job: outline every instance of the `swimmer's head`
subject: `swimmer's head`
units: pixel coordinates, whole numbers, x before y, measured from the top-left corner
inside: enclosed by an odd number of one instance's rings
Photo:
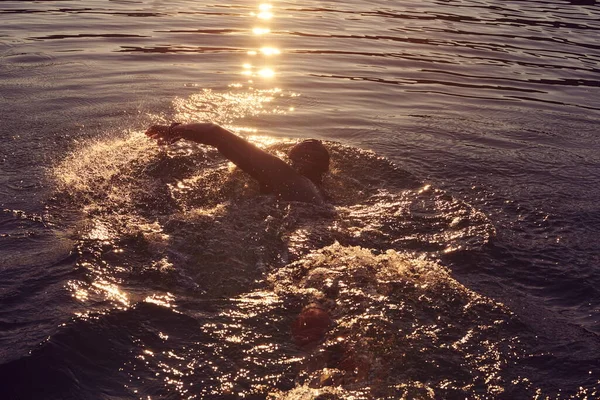
[[[315,183],[320,184],[322,181],[322,177],[329,169],[329,164],[330,158],[329,153],[320,140],[310,139],[301,142],[292,147],[288,154],[294,168],[301,174],[312,180]]]

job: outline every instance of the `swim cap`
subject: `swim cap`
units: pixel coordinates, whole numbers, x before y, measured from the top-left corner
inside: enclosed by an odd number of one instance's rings
[[[305,173],[309,175],[317,174],[321,175],[325,173],[329,170],[329,166],[330,158],[329,153],[320,140],[310,139],[301,142],[292,147],[287,156],[296,164],[300,167],[301,173]]]

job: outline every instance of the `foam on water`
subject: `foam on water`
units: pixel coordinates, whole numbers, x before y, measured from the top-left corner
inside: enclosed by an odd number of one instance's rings
[[[347,391],[344,395],[359,398],[446,398],[462,395],[469,398],[486,398],[496,396],[505,391],[506,367],[519,357],[520,350],[512,315],[505,307],[469,290],[451,278],[447,270],[438,264],[391,250],[377,256],[367,249],[333,244],[271,274],[268,279],[276,293],[286,302],[297,301],[306,303],[317,301],[326,307],[334,321],[334,327],[326,335],[325,341],[309,352],[304,363],[301,382],[308,387],[340,386]]]

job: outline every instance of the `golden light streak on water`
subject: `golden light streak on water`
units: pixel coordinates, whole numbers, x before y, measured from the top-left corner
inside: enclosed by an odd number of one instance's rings
[[[101,221],[95,221],[93,228],[88,231],[85,238],[92,240],[105,241],[109,241],[113,236],[110,231],[109,227]]]
[[[174,297],[171,293],[167,293],[163,295],[154,293],[150,296],[147,296],[144,300],[145,302],[150,303],[164,307],[169,308],[175,307],[174,302]]]
[[[258,19],[269,20],[273,17],[273,13],[272,13],[268,11],[264,11],[257,14]]]
[[[174,100],[175,120],[184,122],[211,121],[227,127],[235,131],[248,131],[253,132],[254,128],[245,128],[238,125],[230,126],[232,122],[248,117],[270,113],[286,113],[287,109],[276,107],[266,107],[278,97],[294,97],[294,93],[285,93],[279,88],[266,89],[246,88],[239,85],[226,92],[219,92],[206,89],[185,99],[181,98]],[[247,69],[243,72],[248,71],[248,75],[252,74],[252,69]]]
[[[256,128],[246,127],[241,126],[243,127],[237,127],[235,128],[235,132],[239,133],[243,133],[247,135],[250,134],[254,134],[258,132],[258,131]]]
[[[270,33],[272,31],[268,28],[256,27],[252,29],[252,32],[256,35],[262,35]]]
[[[431,189],[431,185],[427,184],[421,188],[418,192],[420,194],[424,193],[430,190]]]
[[[89,291],[86,289],[82,287],[82,282],[78,281],[69,281],[66,285],[67,289],[71,292],[73,297],[77,299],[79,301],[84,302],[88,300],[89,298]]]
[[[251,13],[252,16],[256,16],[258,19],[263,20],[263,25],[252,28],[253,35],[262,36],[271,32],[269,27],[265,25],[266,21],[269,21],[273,18],[272,7],[271,3],[262,3],[258,5],[258,13]],[[250,77],[258,77],[267,80],[271,79],[275,77],[275,72],[272,65],[265,63],[261,66],[254,69],[246,66],[251,63],[246,63],[241,74]],[[258,50],[250,50],[246,52],[250,56],[255,56],[259,54],[266,57],[277,55],[281,53],[281,51],[275,47],[266,45],[265,43],[261,43],[263,46]]]
[[[87,290],[83,289],[80,289],[76,291],[74,295],[79,301],[84,301],[88,300],[89,296],[89,294]]]
[[[92,286],[97,288],[101,290],[104,294],[108,300],[110,300],[121,303],[124,307],[129,308],[131,305],[128,295],[125,292],[121,291],[119,287],[112,283],[104,281],[96,281],[92,283]]]
[[[259,12],[260,13],[256,14],[257,18],[265,20],[269,20],[273,17],[273,13],[271,12],[272,6],[272,5],[267,3],[263,3],[259,5]]]
[[[260,49],[261,54],[266,55],[264,56],[278,55],[281,53],[279,49],[273,47],[265,46]]]
[[[258,75],[264,78],[272,78],[275,76],[275,72],[270,68],[266,67],[258,71]]]
[[[246,138],[259,147],[264,148],[283,142],[280,139],[269,136],[255,135],[250,135]]]

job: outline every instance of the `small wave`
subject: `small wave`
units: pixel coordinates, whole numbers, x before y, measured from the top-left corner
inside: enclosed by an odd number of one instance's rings
[[[120,52],[131,52],[154,53],[246,53],[247,49],[240,48],[226,47],[189,46],[174,45],[168,45],[164,46],[157,46],[151,47],[147,46],[143,47],[137,46],[121,46],[119,50],[114,50]]]
[[[29,39],[42,40],[70,39],[76,39],[80,38],[84,39],[91,38],[143,38],[148,36],[139,35],[133,34],[119,34],[106,33],[102,34],[61,34],[42,36],[32,37]]]

